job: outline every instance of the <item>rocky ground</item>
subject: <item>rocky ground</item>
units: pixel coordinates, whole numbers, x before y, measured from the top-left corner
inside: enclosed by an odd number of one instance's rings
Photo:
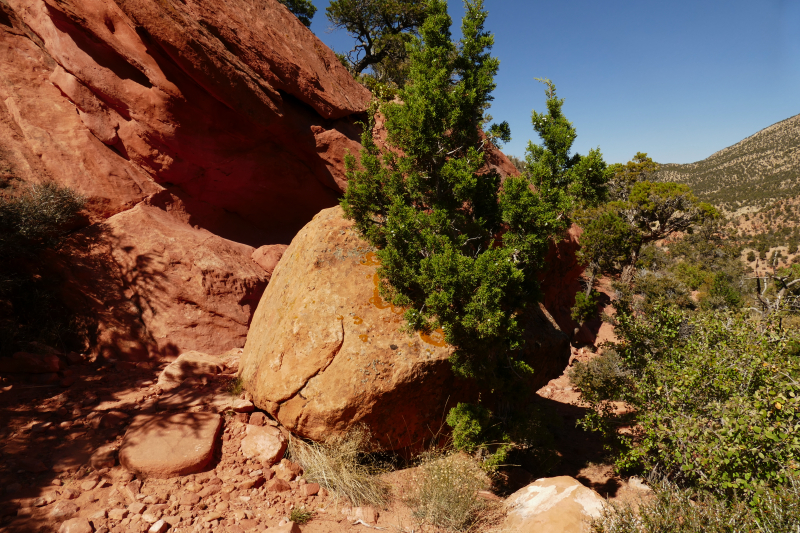
[[[0,398],[0,532],[59,531],[64,533],[140,531],[288,531],[319,532],[366,531],[371,528],[401,531],[421,531],[400,497],[408,491],[403,470],[386,475],[398,498],[388,509],[355,508],[302,477],[302,468],[283,457],[288,433],[266,414],[255,411],[245,392],[235,391],[240,350],[233,350],[217,358],[192,352],[171,363],[96,362],[75,354],[58,358],[59,373],[4,373]],[[616,478],[610,465],[603,463],[602,447],[596,438],[574,426],[583,411],[566,371],[537,392],[542,405],[557,416],[556,443],[560,460],[549,476],[571,476],[610,500],[634,500],[647,493],[640,481]],[[494,489],[501,497],[529,484],[536,476],[520,468],[508,468]],[[597,352],[593,345],[572,348],[571,362],[590,359]],[[314,513],[309,522],[301,526],[287,522],[294,508]],[[598,346],[614,334],[605,323],[594,332]]]

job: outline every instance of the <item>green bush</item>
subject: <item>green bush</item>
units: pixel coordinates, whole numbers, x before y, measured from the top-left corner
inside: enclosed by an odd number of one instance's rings
[[[575,297],[575,303],[571,310],[571,315],[572,319],[581,324],[597,316],[598,312],[597,307],[600,295],[596,290],[592,290],[590,294],[587,295],[584,291],[578,292]]]
[[[735,490],[752,495],[770,485],[782,483],[800,467],[800,440],[796,433],[800,403],[800,360],[790,354],[800,335],[796,328],[780,329],[780,323],[754,322],[745,316],[728,313],[696,313],[691,315],[677,309],[658,305],[646,316],[634,316],[629,309],[618,308],[616,333],[621,340],[614,348],[620,369],[609,372],[610,361],[594,366],[578,363],[573,373],[581,389],[582,397],[592,408],[582,423],[588,428],[603,431],[614,448],[617,465],[623,471],[658,467],[674,480],[731,495]],[[625,402],[631,409],[619,415],[614,409],[613,401]],[[634,428],[632,434],[620,434],[617,429],[624,427]]]
[[[554,438],[548,427],[548,416],[538,405],[528,405],[525,412],[514,412],[505,420],[493,414],[490,410],[479,404],[460,403],[450,411],[445,421],[452,429],[452,444],[454,449],[471,454],[477,458],[482,468],[490,473],[499,467],[509,463],[512,457],[515,463],[523,463],[533,471],[546,472],[552,467],[556,459],[553,448]]]
[[[597,533],[793,533],[800,531],[800,483],[793,478],[788,483],[766,490],[759,498],[757,504],[751,505],[745,500],[735,498],[731,501],[718,498],[713,493],[687,491],[667,481],[653,483],[655,497],[641,502],[635,508],[629,503],[608,506],[602,516],[592,521],[592,530]]]
[[[754,262],[756,259],[756,255],[754,251],[752,250],[750,251],[749,251],[746,258],[748,262]]]

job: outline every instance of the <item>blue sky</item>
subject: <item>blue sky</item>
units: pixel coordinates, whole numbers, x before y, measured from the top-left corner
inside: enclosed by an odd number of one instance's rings
[[[533,79],[546,76],[555,82],[560,97],[565,99],[564,111],[579,133],[573,150],[583,153],[599,145],[608,163],[628,161],[637,151],[644,151],[660,163],[686,163],[698,161],[774,123],[800,113],[800,0],[674,0],[667,2],[620,0],[563,0],[557,1],[485,0],[489,15],[487,27],[496,36],[493,54],[501,60],[491,113],[496,121],[508,120],[513,138],[502,150],[521,157],[534,133],[530,124],[531,109],[545,111],[544,87]],[[324,12],[329,0],[313,0],[318,9],[311,28],[328,46],[339,52],[349,51],[354,41],[343,31],[331,32]],[[456,36],[463,11],[462,2],[449,0]]]

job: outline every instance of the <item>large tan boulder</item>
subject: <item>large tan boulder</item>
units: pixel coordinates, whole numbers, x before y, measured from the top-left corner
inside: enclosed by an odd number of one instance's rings
[[[514,493],[506,500],[507,516],[501,529],[501,533],[588,533],[592,531],[589,524],[592,518],[597,518],[601,515],[605,501],[600,495],[568,476],[540,479]]]
[[[340,207],[323,210],[297,235],[281,259],[255,313],[238,369],[246,389],[252,393],[255,404],[273,415],[293,433],[319,441],[363,422],[383,445],[394,450],[418,444],[438,431],[449,408],[459,401],[477,399],[477,391],[471,383],[456,380],[447,361],[453,349],[445,344],[441,332],[411,335],[401,332],[402,312],[381,299],[376,284],[377,263],[369,245],[359,237],[351,222],[343,219]],[[529,352],[526,357],[536,370],[534,390],[562,372],[569,358],[568,340],[542,310],[536,310],[529,319]]]

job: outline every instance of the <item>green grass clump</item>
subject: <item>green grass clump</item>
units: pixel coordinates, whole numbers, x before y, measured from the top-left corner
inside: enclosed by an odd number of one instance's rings
[[[477,496],[477,491],[488,488],[489,482],[486,474],[475,460],[461,453],[449,453],[435,450],[422,454],[420,464],[413,480],[416,490],[406,502],[410,507],[415,518],[425,523],[452,531],[467,531],[473,529],[479,523],[482,513],[487,509],[487,502]]]

